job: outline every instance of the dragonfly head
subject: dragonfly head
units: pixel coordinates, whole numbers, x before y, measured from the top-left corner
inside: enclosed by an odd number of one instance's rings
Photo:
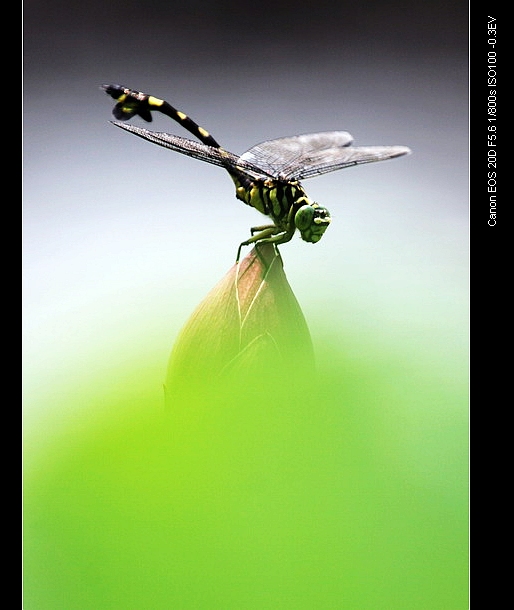
[[[302,239],[307,242],[315,243],[320,240],[331,221],[330,213],[326,208],[322,207],[315,203],[311,203],[300,207],[296,213],[294,220],[296,228],[300,231]]]

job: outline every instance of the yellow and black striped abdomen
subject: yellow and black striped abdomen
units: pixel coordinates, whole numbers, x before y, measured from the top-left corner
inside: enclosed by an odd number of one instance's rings
[[[103,87],[107,94],[118,101],[113,112],[116,118],[123,121],[128,120],[137,114],[147,122],[152,122],[151,111],[158,111],[176,121],[180,124],[187,130],[198,138],[202,143],[215,148],[220,148],[219,144],[211,135],[208,131],[199,125],[185,113],[176,109],[170,104],[164,100],[129,88],[118,85],[104,85]]]

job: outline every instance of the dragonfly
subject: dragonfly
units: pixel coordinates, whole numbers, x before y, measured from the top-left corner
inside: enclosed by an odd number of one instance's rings
[[[251,237],[240,244],[237,252],[236,263],[240,258],[241,251],[244,246],[270,243],[276,246],[290,241],[297,230],[305,242],[316,243],[322,238],[331,221],[329,210],[309,198],[300,181],[352,166],[396,158],[411,153],[407,146],[353,146],[353,137],[346,131],[330,131],[297,135],[265,141],[254,146],[240,156],[222,148],[209,132],[187,115],[164,100],[120,85],[110,84],[101,87],[116,103],[112,112],[117,121],[111,121],[114,125],[150,142],[198,160],[222,167],[227,171],[235,185],[237,199],[254,208],[270,219],[272,223],[250,228]],[[151,131],[125,122],[136,116],[147,122],[152,122],[152,112],[159,112],[174,120],[200,141],[197,141],[164,132]]]

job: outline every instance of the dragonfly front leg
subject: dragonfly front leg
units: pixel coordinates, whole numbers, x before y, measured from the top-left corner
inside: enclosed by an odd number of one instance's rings
[[[236,263],[238,263],[240,259],[241,250],[243,246],[246,246],[256,242],[267,241],[275,235],[279,230],[275,225],[266,225],[261,227],[255,227],[251,228],[252,237],[245,241],[240,244],[237,253],[236,259]],[[254,234],[257,230],[258,234]]]
[[[276,226],[277,225],[268,224],[270,225],[264,225],[253,227],[250,230],[252,237],[257,232],[265,232],[269,230],[269,229],[273,229],[274,231],[275,232],[279,230]]]
[[[238,249],[236,260],[236,264],[240,259],[240,255],[242,247],[253,243],[258,244],[270,243],[277,245],[290,241],[294,233],[294,226],[292,230],[281,230],[274,225],[267,225],[260,227],[254,227],[251,229],[252,237],[249,239],[241,243]],[[258,233],[254,235],[254,231],[259,231]]]

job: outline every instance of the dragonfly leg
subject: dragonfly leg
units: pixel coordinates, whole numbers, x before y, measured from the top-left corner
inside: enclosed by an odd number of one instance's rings
[[[257,235],[253,235],[254,230],[258,231],[259,227],[252,228],[252,237],[249,239],[241,243],[238,249],[236,260],[236,264],[240,259],[240,255],[242,247],[253,243],[257,244],[271,243],[276,246],[283,243],[290,241],[293,235],[294,231],[280,231],[280,229],[274,225],[263,226]]]
[[[237,253],[236,259],[236,263],[238,263],[240,259],[241,250],[243,246],[246,246],[259,241],[266,240],[266,241],[272,236],[279,230],[275,225],[268,225],[264,227],[255,227],[251,229],[252,237],[245,241],[240,244]],[[255,236],[254,231],[259,231]]]
[[[261,226],[257,226],[250,229],[252,237],[257,232],[262,232],[266,231],[270,229],[278,230],[276,226],[274,225],[263,225]]]

